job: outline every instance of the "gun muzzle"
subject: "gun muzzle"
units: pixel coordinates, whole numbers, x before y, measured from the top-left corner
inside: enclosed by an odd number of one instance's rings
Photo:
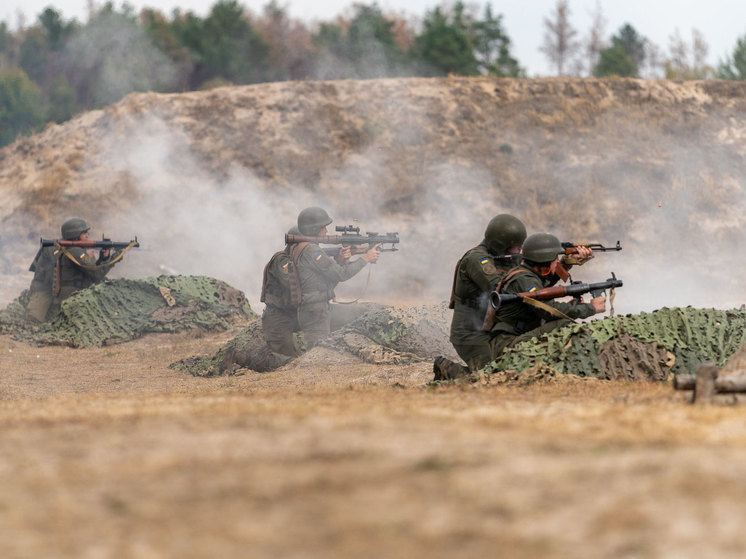
[[[498,292],[493,290],[489,296],[489,302],[492,308],[496,310],[496,312],[500,308],[502,303],[501,296]]]

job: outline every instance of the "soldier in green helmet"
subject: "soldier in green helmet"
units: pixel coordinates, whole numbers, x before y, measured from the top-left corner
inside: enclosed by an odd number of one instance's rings
[[[605,296],[599,296],[586,303],[579,300],[568,302],[546,301],[533,301],[529,303],[505,304],[498,309],[494,326],[490,332],[494,335],[493,348],[498,355],[503,349],[534,338],[570,323],[572,319],[589,317],[605,311]],[[565,252],[556,236],[546,233],[535,233],[527,238],[523,246],[523,262],[507,274],[497,287],[500,293],[524,293],[552,286],[558,279],[554,271],[560,261],[558,256]],[[578,247],[577,259],[585,259],[590,256],[588,247]]]
[[[351,247],[341,247],[335,258],[328,256],[316,243],[290,243],[273,255],[264,269],[261,302],[266,303],[262,318],[262,336],[255,336],[243,347],[228,348],[220,367],[221,372],[231,371],[234,366],[245,367],[258,372],[268,372],[280,367],[309,349],[330,334],[332,326],[336,328],[362,314],[371,305],[345,306],[345,312],[339,312],[339,305],[333,314],[330,301],[334,296],[334,286],[358,273],[367,263],[377,261],[380,254],[376,245],[355,261],[350,261]],[[332,220],[322,207],[309,207],[300,212],[296,226],[289,230],[288,235],[323,236]]]
[[[331,307],[330,302],[334,297],[334,289],[338,283],[348,280],[362,270],[366,264],[376,262],[380,257],[379,244],[372,247],[358,259],[350,261],[351,251],[349,247],[343,247],[336,259],[329,256],[316,244],[310,243],[298,248],[300,252],[297,258],[297,270],[300,283],[301,297],[297,315],[299,327],[303,332],[306,349],[310,349],[322,339],[330,335],[331,327]],[[300,212],[297,221],[298,229],[303,236],[323,236],[327,234],[327,228],[333,220],[324,209],[315,206],[306,208]]]
[[[518,266],[525,255],[526,227],[517,217],[507,214],[499,214],[491,219],[486,228],[483,241],[477,246],[469,250],[459,261],[456,267],[449,307],[454,310],[451,326],[450,340],[460,357],[467,363],[467,367],[438,356],[434,362],[434,380],[452,379],[467,375],[471,371],[477,371],[493,360],[503,349],[504,339],[497,340],[500,330],[486,324],[489,294],[512,269]],[[574,265],[583,263],[592,257],[592,250],[585,246],[578,246],[573,254],[558,260],[556,252],[552,257],[551,268],[543,278],[547,285],[552,285],[561,279],[567,279],[569,269]]]
[[[482,329],[488,305],[489,294],[506,273],[520,261],[521,248],[527,234],[524,224],[517,217],[507,214],[499,214],[492,218],[487,225],[483,239],[480,244],[466,252],[458,262],[455,270],[449,307],[454,311],[451,324],[450,340],[459,356],[467,363],[468,368],[441,357],[436,358],[434,365],[435,380],[451,379],[466,375],[471,370],[478,370],[493,359],[492,340],[493,334]]]
[[[59,311],[61,302],[76,292],[103,280],[115,263],[115,258],[109,249],[102,249],[97,256],[94,251],[78,247],[71,247],[61,250],[55,247],[41,247],[29,269],[34,275],[29,290],[29,301],[26,308],[26,318],[32,322],[42,322],[53,319]],[[63,240],[87,240],[90,228],[84,219],[77,217],[65,220],[61,227],[61,236]]]

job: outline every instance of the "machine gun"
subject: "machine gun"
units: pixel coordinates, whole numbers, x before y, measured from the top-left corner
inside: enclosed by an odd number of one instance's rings
[[[605,290],[623,286],[622,280],[617,279],[612,271],[612,277],[603,282],[589,283],[574,282],[565,286],[554,286],[541,289],[535,291],[513,294],[498,293],[497,291],[491,292],[489,298],[491,307],[497,311],[502,305],[520,301],[526,298],[542,300],[549,300],[566,296],[578,297],[589,292],[595,297],[602,295]]]
[[[125,249],[140,246],[136,236],[134,240],[127,242],[125,241],[121,242],[113,241],[103,236],[101,241],[87,240],[75,240],[53,239],[48,239],[40,238],[41,247],[61,246],[66,248],[73,247],[87,248],[108,249]]]
[[[317,244],[334,244],[344,246],[350,246],[353,254],[360,254],[366,252],[369,248],[378,244],[383,245],[392,245],[389,247],[380,246],[377,250],[389,252],[400,250],[394,246],[400,242],[399,237],[397,232],[392,232],[381,234],[375,232],[371,232],[360,234],[360,228],[350,225],[345,226],[336,226],[335,231],[343,233],[339,235],[311,236],[302,235],[285,234],[285,244],[292,244],[306,242]]]

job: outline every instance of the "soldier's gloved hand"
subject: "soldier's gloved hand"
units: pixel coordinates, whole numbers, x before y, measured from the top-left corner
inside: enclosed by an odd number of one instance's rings
[[[603,296],[593,298],[590,302],[593,306],[597,314],[605,312],[606,308],[605,302],[607,297]]]

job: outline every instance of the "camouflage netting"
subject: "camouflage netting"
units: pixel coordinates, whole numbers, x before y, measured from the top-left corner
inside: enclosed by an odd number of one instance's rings
[[[193,356],[183,359],[171,364],[169,368],[183,370],[195,376],[211,377],[233,373],[230,371],[222,371],[220,366],[225,359],[227,352],[232,349],[253,348],[257,353],[263,350],[266,344],[263,334],[261,320],[256,318],[248,324],[235,338],[223,346],[214,354],[210,356]]]
[[[430,361],[437,355],[446,355],[456,359],[456,355],[449,341],[450,313],[445,303],[437,305],[428,305],[403,309],[371,304],[362,304],[345,306],[334,305],[332,325],[335,329],[330,336],[319,344],[323,347],[355,355],[365,362],[377,364],[406,364],[422,361]],[[231,373],[228,371],[220,371],[220,366],[229,350],[235,348],[257,353],[261,352],[266,344],[261,327],[261,321],[257,320],[248,325],[239,335],[224,346],[214,355],[207,357],[191,357],[172,364],[172,368],[180,368],[196,376],[212,376]]]
[[[504,371],[524,371],[539,363],[563,373],[603,379],[664,380],[671,374],[695,374],[697,365],[704,361],[712,361],[720,367],[746,342],[746,310],[697,309],[688,308],[664,308],[653,312],[609,318],[569,326],[543,336],[536,341],[525,342],[505,351],[501,357],[485,367],[481,372],[489,374]]]
[[[0,312],[0,332],[10,334],[16,339],[32,343],[84,347],[125,342],[149,333],[173,333],[189,329],[214,330],[225,330],[233,325],[256,317],[243,293],[218,280],[203,276],[160,276],[140,280],[118,279],[108,280],[77,293],[64,301],[59,315],[53,322],[39,326],[28,325],[23,318],[28,295],[26,291]]]
[[[335,332],[320,344],[324,347],[352,353],[368,363],[391,364],[407,364],[420,361],[432,361],[435,356],[442,355],[457,359],[455,352],[449,340],[450,316],[446,303],[435,305],[426,305],[408,308],[385,307],[367,312]]]

